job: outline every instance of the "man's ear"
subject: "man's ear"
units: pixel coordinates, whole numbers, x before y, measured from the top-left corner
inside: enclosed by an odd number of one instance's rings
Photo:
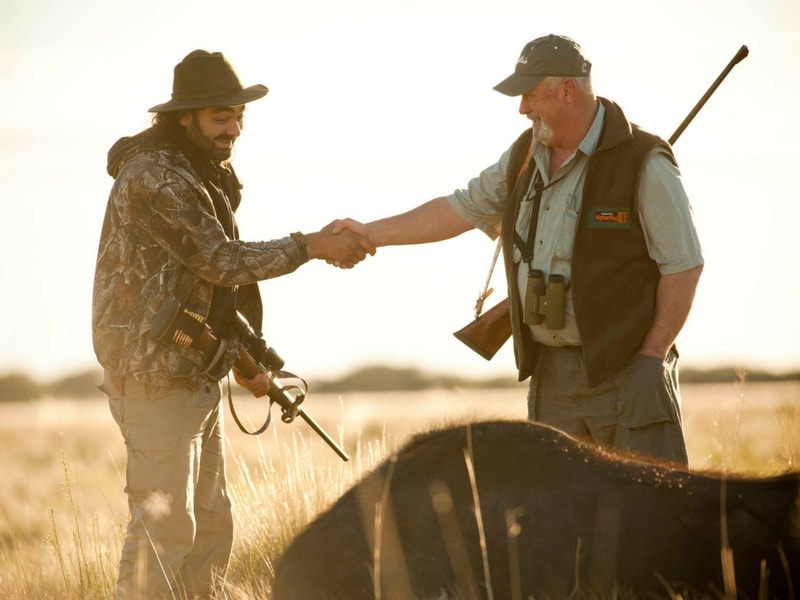
[[[181,111],[179,114],[179,121],[180,125],[186,127],[191,121],[192,111]]]
[[[569,101],[573,101],[576,95],[577,89],[577,84],[574,79],[566,79],[562,81],[562,90],[563,98]]]

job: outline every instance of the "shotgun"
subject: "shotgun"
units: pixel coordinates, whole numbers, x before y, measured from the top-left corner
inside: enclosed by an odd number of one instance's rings
[[[490,360],[509,338],[512,331],[508,297],[481,315],[482,302],[487,295],[485,290],[478,300],[476,318],[464,327],[453,333],[456,338],[485,359]],[[668,140],[671,145],[675,143],[685,129],[698,113],[735,65],[745,58],[749,53],[747,46],[743,45],[738,51],[698,102]]]

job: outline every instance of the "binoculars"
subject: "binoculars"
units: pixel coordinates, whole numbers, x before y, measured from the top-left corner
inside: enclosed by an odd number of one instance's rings
[[[523,315],[523,322],[528,325],[539,325],[543,323],[546,328],[552,330],[558,330],[563,329],[565,321],[565,304],[566,286],[563,275],[551,273],[546,284],[544,278],[544,273],[538,269],[530,269],[528,274]]]

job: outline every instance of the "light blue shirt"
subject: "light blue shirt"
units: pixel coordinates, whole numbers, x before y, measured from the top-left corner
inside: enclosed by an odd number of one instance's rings
[[[598,110],[592,125],[574,153],[549,177],[550,149],[543,144],[534,141],[533,158],[542,176],[545,186],[542,196],[531,268],[540,269],[545,275],[562,274],[568,283],[571,275],[571,259],[589,156],[596,150],[601,136],[605,109],[598,101]],[[703,264],[702,252],[692,216],[690,204],[682,183],[679,170],[662,150],[655,150],[646,160],[639,186],[639,216],[649,254],[663,274],[678,273]],[[506,181],[511,147],[503,153],[498,161],[469,182],[467,188],[456,191],[446,198],[453,210],[469,223],[495,239],[499,232],[508,198]],[[542,325],[531,326],[531,332],[535,340],[547,345],[557,346],[582,344],[575,321],[571,294],[568,289],[565,308],[565,328],[551,331]],[[532,183],[526,197],[521,204],[515,228],[522,239],[527,239],[531,216],[533,192]],[[523,304],[529,265],[523,262],[521,251],[514,246],[514,263],[518,266],[517,277]]]

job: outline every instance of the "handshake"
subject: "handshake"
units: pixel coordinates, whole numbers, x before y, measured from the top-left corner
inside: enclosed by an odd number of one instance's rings
[[[351,268],[366,258],[367,254],[374,255],[376,251],[376,245],[368,238],[367,226],[351,219],[336,220],[317,232],[304,235],[309,243],[307,249],[309,259],[323,259],[329,264],[345,269]]]

